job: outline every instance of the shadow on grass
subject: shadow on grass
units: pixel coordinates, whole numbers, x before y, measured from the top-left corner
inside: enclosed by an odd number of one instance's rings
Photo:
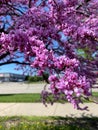
[[[0,94],[0,98],[2,96],[12,96],[16,94]]]
[[[86,117],[83,113],[82,117],[76,118],[78,117],[73,117],[73,115],[72,115],[69,117],[52,117],[55,122],[53,122],[59,125],[63,125],[72,126],[73,128],[77,128],[77,129],[69,129],[72,130],[77,130],[78,129],[79,130],[83,130],[81,129],[86,130],[98,130],[98,117],[97,117],[90,115],[86,115]]]
[[[89,117],[83,115],[81,118],[76,118],[72,116],[73,117],[69,116],[71,117],[32,117],[34,116],[28,117],[24,117],[26,116],[21,117],[15,116],[17,117],[0,117],[0,125],[1,123],[6,126],[9,125],[10,127],[13,123],[16,127],[19,126],[22,122],[23,126],[28,125],[26,126],[32,125],[30,126],[35,126],[35,130],[40,130],[38,129],[43,130],[98,130],[98,117],[95,117],[91,115],[89,115]],[[24,130],[23,128],[22,130]],[[31,128],[30,130],[32,130]]]

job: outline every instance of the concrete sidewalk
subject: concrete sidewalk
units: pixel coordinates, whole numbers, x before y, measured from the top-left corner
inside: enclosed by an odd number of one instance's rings
[[[46,83],[39,83],[31,84],[21,83],[13,82],[15,83],[10,82],[6,83],[7,82],[3,83],[0,83],[0,94],[12,94],[27,93],[41,93],[44,88],[45,84]],[[98,88],[94,89],[91,91],[95,92],[98,92]],[[47,88],[48,92],[49,91],[48,86],[49,88],[49,83],[46,88]]]
[[[87,105],[89,107],[89,111],[85,111],[75,110],[72,105],[68,103],[64,104],[56,103],[52,106],[50,105],[47,106],[49,107],[45,107],[42,103],[0,103],[0,116],[60,116],[64,117],[68,116],[75,117],[90,116],[97,116],[98,118],[98,105],[93,103],[86,103],[83,105]]]

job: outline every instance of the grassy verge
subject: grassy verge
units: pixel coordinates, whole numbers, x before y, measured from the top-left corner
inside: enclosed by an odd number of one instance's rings
[[[0,94],[0,102],[33,102],[31,103],[36,102],[41,102],[41,98],[39,97],[42,95],[38,94]]]
[[[98,128],[98,117],[94,117],[86,118],[88,117],[78,118],[72,118],[68,117],[64,118],[60,117],[0,117],[0,129],[3,130],[97,130]]]
[[[32,103],[41,102],[41,95],[36,93],[37,94],[33,93],[35,94],[0,94],[0,102],[22,102],[27,103],[25,102]],[[98,99],[98,92],[93,92],[94,99],[95,97],[97,101]],[[57,101],[63,103],[67,101]],[[88,102],[87,100],[86,102]],[[52,98],[52,97],[51,96],[51,98]]]
[[[93,92],[93,94],[91,95],[98,97],[98,92]]]
[[[47,84],[43,81],[31,82],[27,81],[26,84]]]

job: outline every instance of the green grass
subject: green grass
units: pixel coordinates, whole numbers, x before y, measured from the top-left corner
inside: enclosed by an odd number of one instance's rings
[[[37,93],[33,93],[35,94],[0,94],[0,102],[25,102],[32,103],[41,102],[41,95]],[[97,100],[98,100],[97,96],[98,98],[98,92],[93,92],[93,96],[97,98]],[[63,101],[57,101],[63,103],[65,102]],[[88,102],[88,101],[87,100],[87,102]]]
[[[0,102],[41,102],[41,97],[40,99],[41,95],[39,94],[0,94]]]
[[[31,82],[30,82],[28,80],[26,84],[47,84],[43,81]]]
[[[91,95],[98,97],[98,92],[93,92],[93,94]]]
[[[36,116],[28,117],[22,117],[24,116],[20,117],[16,116],[17,117],[0,117],[0,130],[97,130],[98,128],[98,117],[91,117],[87,118],[87,117],[78,118],[64,117],[66,118],[62,117],[34,117]]]

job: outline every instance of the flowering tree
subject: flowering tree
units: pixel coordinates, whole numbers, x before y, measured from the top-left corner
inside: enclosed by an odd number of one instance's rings
[[[54,99],[54,101],[60,99],[60,98],[64,100],[66,99],[73,104],[76,109],[85,109],[88,107],[81,108],[79,104],[83,102],[82,99],[91,96],[91,90],[93,82],[94,74],[91,72],[98,67],[98,58],[97,60],[98,52],[98,0],[39,0],[1,0],[0,5],[0,27],[1,25],[0,34],[0,60],[1,58],[0,65],[11,63],[16,63],[25,65],[29,65],[32,69],[36,69],[38,74],[44,77],[44,73],[48,73],[49,77],[46,81],[50,84],[49,88]],[[50,93],[44,90],[42,93],[43,97],[43,102],[45,102]],[[25,59],[21,62],[14,60],[21,55],[16,54],[21,53]]]

